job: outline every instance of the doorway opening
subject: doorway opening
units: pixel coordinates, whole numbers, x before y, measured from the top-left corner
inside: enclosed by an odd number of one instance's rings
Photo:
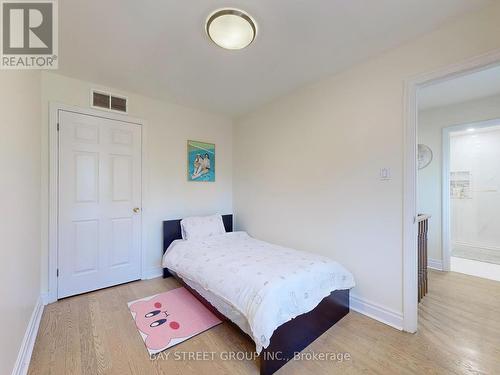
[[[449,266],[449,270],[474,276],[500,281],[500,221],[498,216],[500,211],[500,118],[487,121],[455,126],[443,130],[443,193],[443,236],[448,237],[447,248],[443,248],[443,259]],[[491,115],[499,111],[500,99],[498,94],[481,99],[483,103],[494,104]]]
[[[426,287],[429,288],[428,274],[432,268],[442,271],[451,271],[451,262],[444,255],[444,249],[450,249],[451,237],[442,235],[442,229],[447,225],[443,210],[443,185],[446,181],[443,177],[443,129],[454,126],[475,124],[500,117],[500,113],[495,115],[489,114],[485,117],[474,117],[472,111],[467,112],[465,102],[492,96],[500,96],[500,84],[490,80],[493,75],[500,83],[500,51],[496,51],[444,69],[417,77],[406,82],[405,139],[404,198],[404,242],[403,271],[404,275],[403,296],[403,329],[408,332],[416,332],[418,324],[419,278],[424,277],[427,282]],[[435,120],[440,107],[455,106],[461,110],[450,113],[445,117]],[[424,191],[421,182],[425,180],[425,174],[433,175],[429,189]],[[440,123],[431,130],[427,129],[424,122],[433,119]],[[426,214],[427,226],[419,225],[419,214]],[[419,258],[419,249],[427,250],[426,256]],[[487,108],[491,110],[500,110],[500,103]],[[418,241],[424,237],[427,241],[426,246],[421,246]],[[421,227],[427,228],[427,233],[418,235]],[[431,139],[422,139],[433,134],[437,135]],[[495,92],[484,93],[487,87]],[[422,272],[418,269],[419,264],[425,268]],[[483,79],[486,74],[490,74],[490,79]]]
[[[417,204],[418,212],[426,214],[429,218],[427,238],[428,266],[436,270],[459,272],[500,281],[500,221],[498,215],[500,206],[500,67],[493,67],[428,86],[420,91],[418,111],[418,136],[419,162]]]

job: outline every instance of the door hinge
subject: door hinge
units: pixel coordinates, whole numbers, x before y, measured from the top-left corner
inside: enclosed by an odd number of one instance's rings
[[[60,128],[60,124],[58,123],[57,123],[57,130],[58,132]]]
[[[59,269],[57,269],[56,272],[56,277],[59,277]]]

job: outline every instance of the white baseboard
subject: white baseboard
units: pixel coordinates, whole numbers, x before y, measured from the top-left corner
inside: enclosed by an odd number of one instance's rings
[[[434,269],[436,270],[443,271],[443,262],[442,260],[430,259],[429,257],[428,262],[428,268]]]
[[[163,268],[159,267],[154,267],[145,272],[145,274],[143,278],[145,280],[161,277],[163,276]]]
[[[50,299],[50,297],[48,292],[46,293],[42,293],[40,297],[43,305],[45,306],[49,304],[50,302],[51,304]]]
[[[496,246],[487,245],[478,243],[464,242],[460,242],[457,241],[453,242],[453,247],[458,247],[458,246],[475,248],[489,250],[500,251],[500,247]]]
[[[388,325],[399,330],[403,330],[403,316],[402,314],[387,308],[381,306],[369,301],[360,298],[352,295],[350,297],[350,308],[355,311]]]
[[[37,301],[32,314],[25,333],[19,352],[17,359],[12,372],[12,375],[23,375],[27,374],[30,362],[42,315],[44,307],[41,295]]]
[[[469,275],[488,279],[496,281],[500,281],[500,265],[472,260],[454,257],[451,257],[451,271]]]

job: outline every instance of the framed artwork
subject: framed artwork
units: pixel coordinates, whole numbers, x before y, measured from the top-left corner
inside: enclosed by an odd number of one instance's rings
[[[197,141],[188,140],[187,144],[188,162],[188,181],[192,181],[215,182],[215,144]]]

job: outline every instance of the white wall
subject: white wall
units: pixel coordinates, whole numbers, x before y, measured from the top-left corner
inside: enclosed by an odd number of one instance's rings
[[[143,212],[147,241],[146,256],[148,273],[153,274],[159,270],[162,248],[162,239],[161,226],[163,220],[180,218],[188,215],[209,214],[216,212],[225,213],[232,213],[232,121],[228,118],[120,91],[112,90],[112,92],[129,96],[129,115],[146,120],[147,124],[147,132],[146,136],[148,169],[145,173],[147,187],[146,196],[146,208]],[[48,225],[47,221],[48,203],[48,107],[50,101],[89,108],[90,88],[110,89],[93,84],[51,73],[42,73],[42,80],[42,211],[45,215],[42,224],[42,287],[45,292],[48,286],[48,243],[47,239]],[[187,139],[206,141],[216,144],[216,182],[212,183],[187,182]]]
[[[451,236],[453,244],[475,248],[488,248],[500,255],[500,222],[499,217],[500,209],[500,129],[497,125],[496,127],[470,133],[450,136],[450,171],[470,171],[471,181],[470,197],[465,199],[451,199]]]
[[[0,226],[0,236],[2,244],[0,251],[1,268],[0,277],[0,315],[2,319],[2,326],[0,336],[0,374],[11,374],[22,340],[35,305],[40,295],[40,119],[40,73],[31,71],[0,71],[0,196],[1,206],[3,214]]]
[[[433,150],[433,161],[425,168],[419,171],[418,176],[418,212],[431,215],[428,238],[428,255],[430,259],[439,261],[443,260],[442,251],[442,146],[442,129],[451,126],[500,118],[500,95],[427,110],[419,111],[418,136],[418,142],[425,144]],[[431,86],[426,90],[432,90]]]
[[[358,284],[352,294],[364,300],[373,302],[398,316],[402,313],[403,139],[403,96],[404,80],[414,75],[446,66],[500,47],[500,3],[460,18],[429,34],[314,85],[303,88],[266,106],[238,120],[234,130],[234,207],[237,228],[243,228],[262,239],[328,255],[342,263],[354,273]],[[380,167],[391,167],[393,180],[380,182],[378,176]]]

